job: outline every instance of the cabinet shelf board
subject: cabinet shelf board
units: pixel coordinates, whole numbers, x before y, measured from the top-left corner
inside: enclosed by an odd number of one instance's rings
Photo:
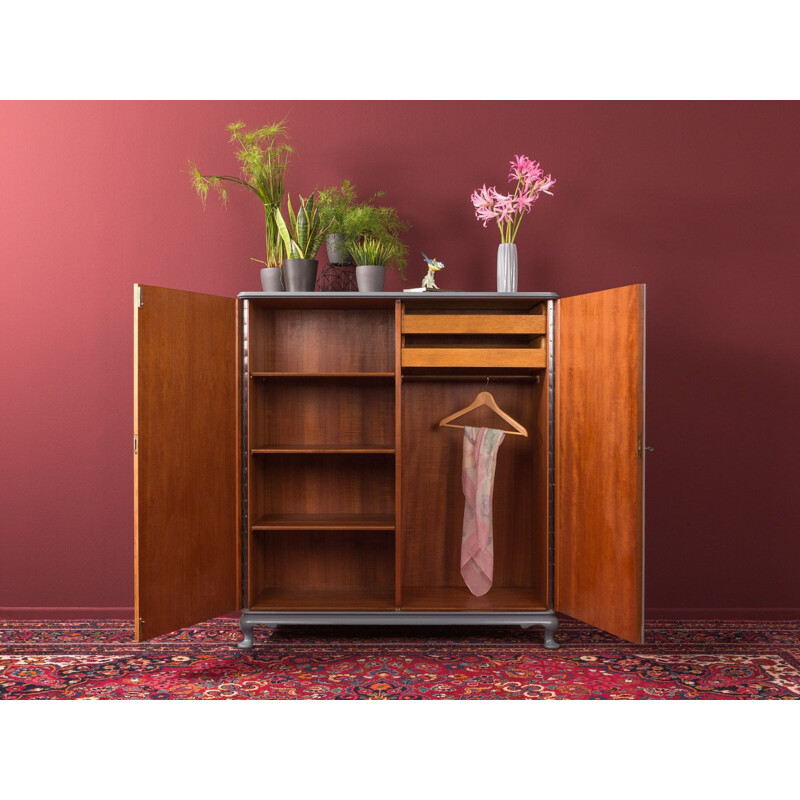
[[[355,372],[351,371],[345,372],[296,372],[282,371],[278,372],[272,371],[253,371],[249,373],[252,378],[351,378],[392,379],[396,376],[394,372]]]
[[[283,611],[304,610],[394,610],[394,587],[385,588],[363,587],[309,588],[288,588],[281,587],[267,589],[258,593],[254,602],[251,606],[251,610],[279,610]]]
[[[437,586],[439,587],[403,587],[402,592],[401,609],[406,610],[455,611],[539,611],[547,610],[547,605],[531,587],[494,587],[485,595],[478,597],[471,594],[466,586],[458,587]]]
[[[340,531],[393,531],[395,527],[394,514],[271,514],[262,516],[251,526],[253,531],[321,530]]]
[[[393,454],[397,451],[394,446],[389,446],[369,444],[361,445],[331,445],[315,444],[313,445],[282,445],[253,447],[250,453],[257,454],[358,454]]]

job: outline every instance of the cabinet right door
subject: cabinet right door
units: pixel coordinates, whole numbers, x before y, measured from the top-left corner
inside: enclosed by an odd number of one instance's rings
[[[555,360],[555,609],[630,641],[643,642],[644,536],[644,409],[645,367],[645,285],[634,285],[562,299],[556,301]]]

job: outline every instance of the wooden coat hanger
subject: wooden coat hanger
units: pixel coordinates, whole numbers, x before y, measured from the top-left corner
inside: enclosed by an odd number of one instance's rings
[[[497,414],[512,426],[515,430],[505,432],[510,435],[521,435],[527,437],[528,435],[527,429],[499,408],[494,398],[490,392],[484,390],[479,393],[470,405],[446,417],[439,422],[439,427],[465,428],[467,426],[449,424],[455,419],[481,406],[486,406]]]

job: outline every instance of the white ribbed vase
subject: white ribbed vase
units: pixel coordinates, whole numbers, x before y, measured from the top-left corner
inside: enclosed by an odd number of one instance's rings
[[[518,284],[518,270],[517,249],[515,244],[511,243],[502,243],[498,246],[497,263],[497,292],[517,292]]]

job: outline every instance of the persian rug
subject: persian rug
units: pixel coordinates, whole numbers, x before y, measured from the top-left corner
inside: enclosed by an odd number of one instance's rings
[[[578,622],[564,619],[556,637],[562,647],[554,652],[543,649],[541,630],[512,628],[279,628],[274,632],[256,627],[254,649],[241,652],[236,646],[240,636],[235,619],[220,618],[140,644],[133,643],[133,624],[127,620],[39,621],[0,621],[0,699],[666,699],[800,699],[800,621],[653,621],[646,624],[646,644],[631,644]]]

